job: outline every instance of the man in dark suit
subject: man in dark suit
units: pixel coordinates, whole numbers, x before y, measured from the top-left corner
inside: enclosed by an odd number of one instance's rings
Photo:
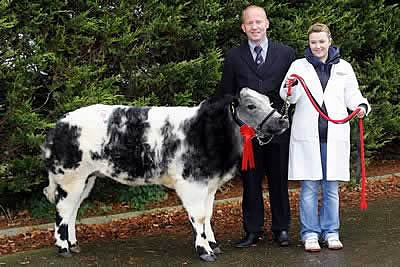
[[[282,44],[267,39],[267,31],[269,23],[265,10],[258,6],[252,5],[243,10],[241,28],[249,39],[240,46],[229,50],[225,59],[220,91],[221,94],[237,95],[242,88],[248,87],[268,96],[276,109],[280,112],[283,102],[279,95],[279,88],[291,64],[295,59],[295,51],[291,48]],[[266,173],[269,187],[269,194],[272,218],[271,229],[275,240],[282,246],[289,246],[289,240],[290,210],[288,192],[288,181],[287,174],[289,135],[288,130],[280,136],[274,137],[272,141],[266,145],[259,145],[257,140],[253,138],[253,144],[255,159],[255,169],[249,170],[242,175],[243,185],[243,199],[242,203],[243,223],[246,234],[244,238],[235,243],[235,247],[242,248],[254,245],[262,238],[264,223],[264,211],[262,187],[262,179]]]

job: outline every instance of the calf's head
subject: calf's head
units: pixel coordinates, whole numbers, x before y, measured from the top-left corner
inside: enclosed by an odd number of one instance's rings
[[[258,133],[264,136],[278,135],[284,132],[289,126],[289,121],[287,117],[282,115],[272,107],[271,103],[268,97],[254,90],[247,88],[243,88],[240,92],[240,96],[236,108],[237,117],[244,123],[255,129]]]

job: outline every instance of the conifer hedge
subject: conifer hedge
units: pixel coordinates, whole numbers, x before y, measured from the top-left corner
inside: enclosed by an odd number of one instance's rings
[[[138,105],[195,105],[205,98],[215,93],[220,80],[224,55],[229,48],[237,45],[245,38],[240,29],[240,13],[250,1],[234,0],[169,1],[165,0],[97,0],[77,1],[59,0],[1,0],[0,8],[0,196],[5,197],[16,195],[23,196],[40,193],[47,180],[40,158],[40,146],[46,133],[62,114],[80,107],[96,103]],[[332,0],[287,1],[270,0],[251,2],[267,8],[270,21],[269,37],[287,44],[296,49],[298,57],[302,57],[307,43],[306,31],[313,22],[321,22],[330,25],[336,47],[340,47],[342,57],[352,63],[360,83],[361,89],[372,105],[373,111],[365,122],[366,155],[371,158],[386,145],[400,139],[400,54],[400,9],[393,1],[373,0]]]

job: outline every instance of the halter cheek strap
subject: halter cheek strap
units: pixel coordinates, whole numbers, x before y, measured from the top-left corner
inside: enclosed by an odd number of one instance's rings
[[[254,135],[259,141],[260,145],[264,145],[268,143],[274,136],[273,134],[267,143],[260,140],[267,137],[262,131],[261,132],[262,127],[272,116],[276,111],[276,109],[272,109],[272,110],[263,120],[260,124],[256,126],[255,131],[255,135]],[[239,118],[237,113],[236,110],[236,105],[232,102],[230,105],[230,109],[232,116],[234,120],[237,124],[240,127],[246,124]]]

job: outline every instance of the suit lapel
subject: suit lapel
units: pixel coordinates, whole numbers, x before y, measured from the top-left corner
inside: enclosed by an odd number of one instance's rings
[[[264,63],[259,70],[260,74],[265,76],[265,75],[269,69],[270,70],[272,65],[274,65],[278,58],[277,55],[280,54],[276,52],[276,47],[275,43],[268,39],[268,47],[266,57],[264,61]]]
[[[268,45],[266,57],[263,64],[260,69],[261,72],[264,72],[269,69],[269,65],[270,67],[274,62],[276,58],[274,55],[278,54],[274,52],[275,48],[274,44],[269,38],[268,40]]]
[[[240,47],[240,54],[242,59],[248,66],[252,71],[253,72],[259,76],[259,71],[251,53],[250,50],[249,46],[247,42],[244,42]]]

